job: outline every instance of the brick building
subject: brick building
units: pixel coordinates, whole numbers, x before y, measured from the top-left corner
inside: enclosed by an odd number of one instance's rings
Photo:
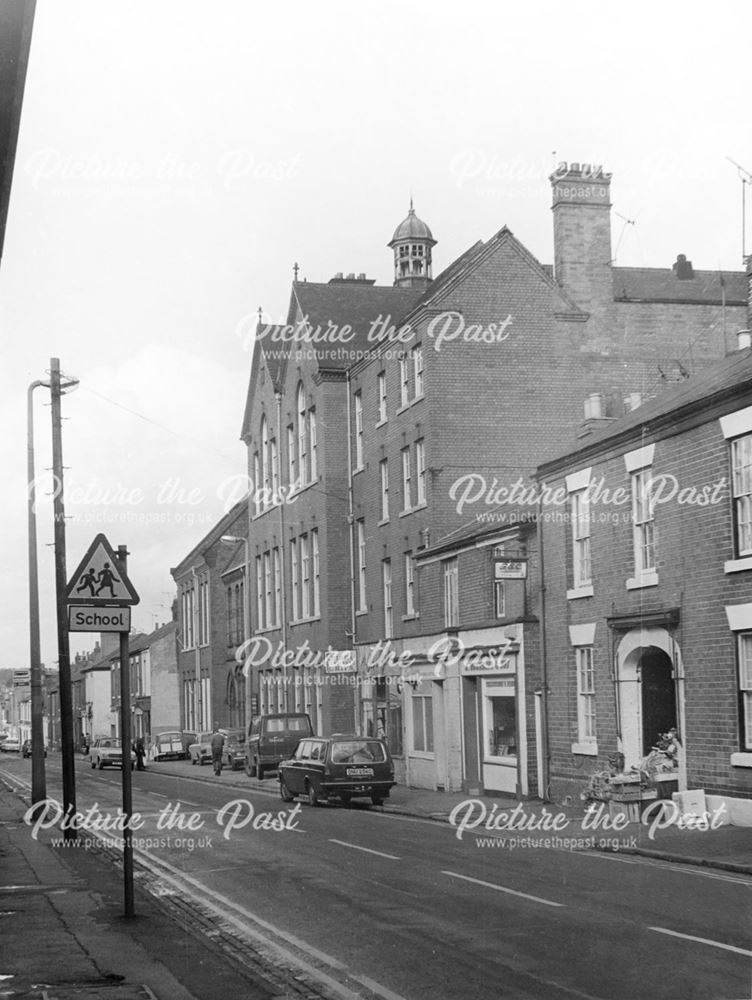
[[[567,454],[543,465],[538,473],[553,497],[541,521],[546,570],[545,636],[548,661],[550,766],[553,797],[582,791],[589,773],[606,767],[612,754],[623,753],[626,768],[639,764],[664,733],[676,727],[681,745],[674,776],[680,788],[701,788],[716,795],[752,799],[752,349],[746,346],[616,421],[582,438]]]
[[[245,541],[248,529],[246,501],[241,501],[232,507],[178,565],[170,570],[178,591],[177,616],[177,670],[179,686],[179,728],[189,731],[210,731],[213,726],[236,727],[245,725],[245,683],[242,674],[236,667],[235,653],[245,633],[246,583]]]
[[[746,275],[697,271],[681,254],[670,268],[634,269],[613,267],[610,233],[610,175],[588,165],[564,164],[553,174],[554,266],[541,265],[507,228],[473,246],[433,279],[433,233],[411,210],[388,243],[394,254],[394,284],[379,288],[363,276],[336,277],[327,284],[294,282],[287,327],[259,328],[243,429],[256,496],[250,514],[250,547],[255,566],[252,631],[268,654],[250,683],[262,706],[291,706],[291,667],[271,664],[272,648],[311,649],[320,657],[311,667],[314,692],[310,706],[324,732],[351,720],[363,731],[384,731],[395,753],[400,776],[419,786],[453,788],[475,783],[498,792],[537,787],[535,744],[522,775],[500,781],[500,767],[484,769],[486,733],[477,729],[473,748],[467,742],[476,708],[494,716],[494,703],[476,700],[493,687],[493,677],[458,673],[456,685],[437,675],[419,697],[403,679],[405,662],[423,658],[432,641],[447,629],[474,632],[477,648],[504,646],[510,626],[484,614],[472,595],[472,575],[460,583],[451,555],[456,531],[465,538],[493,523],[502,494],[524,502],[539,461],[566,448],[586,406],[593,421],[615,418],[668,384],[726,355],[734,331],[746,324]],[[535,713],[534,691],[522,688],[515,672],[518,721]],[[351,685],[326,692],[335,668],[351,669]],[[271,677],[277,686],[271,697],[263,692]],[[325,658],[328,650],[355,655]],[[425,749],[429,725],[434,749]],[[502,689],[508,662],[497,679]]]
[[[148,748],[154,736],[161,732],[180,730],[180,690],[177,665],[177,622],[171,621],[147,634],[129,636],[129,665],[131,730],[132,740],[143,739]],[[120,690],[120,658],[118,649],[109,658],[111,710],[117,721],[117,735],[120,734],[121,703]]]

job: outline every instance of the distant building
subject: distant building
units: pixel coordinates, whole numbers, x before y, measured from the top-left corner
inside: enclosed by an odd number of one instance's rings
[[[148,634],[139,634],[129,637],[129,686],[131,721],[130,730],[132,740],[143,739],[148,746],[153,736],[161,732],[180,730],[180,706],[177,664],[177,622],[172,621]],[[117,718],[117,735],[121,735],[120,651],[109,656],[111,710]]]

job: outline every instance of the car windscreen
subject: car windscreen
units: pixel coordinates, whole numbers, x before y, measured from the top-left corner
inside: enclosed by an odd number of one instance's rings
[[[363,763],[382,762],[386,760],[385,750],[383,744],[374,740],[361,739],[363,740],[336,741],[332,744],[331,753],[331,763]]]

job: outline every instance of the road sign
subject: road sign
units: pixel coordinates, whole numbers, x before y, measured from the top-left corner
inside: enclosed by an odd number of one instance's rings
[[[94,606],[111,605],[137,605],[140,599],[104,534],[100,533],[96,536],[69,582],[66,591],[66,602]]]
[[[129,632],[131,621],[130,606],[94,606],[87,604],[74,605],[70,604],[68,608],[68,630],[80,632]]]

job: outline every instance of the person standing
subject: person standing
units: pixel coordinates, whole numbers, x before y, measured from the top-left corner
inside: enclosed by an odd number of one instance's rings
[[[134,748],[136,756],[136,770],[143,771],[146,769],[144,765],[145,749],[143,739],[139,737],[136,742]]]
[[[219,776],[221,774],[223,761],[222,760],[224,744],[224,737],[215,724],[211,741],[212,761],[215,775]]]

